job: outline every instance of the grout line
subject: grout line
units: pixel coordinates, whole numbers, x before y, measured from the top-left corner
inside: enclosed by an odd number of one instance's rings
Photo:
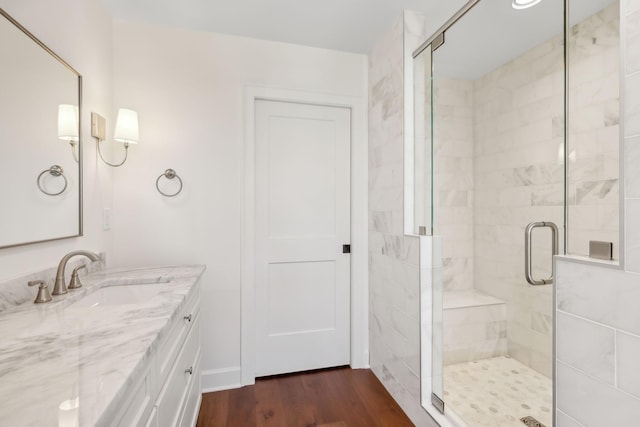
[[[625,79],[627,79],[631,77],[635,77],[636,75],[640,74],[640,70],[637,70],[630,73],[626,73],[625,75]]]
[[[559,409],[557,411],[561,413],[568,418],[573,421],[577,424],[582,427],[584,427],[584,425],[579,421],[572,416],[563,411]]]
[[[614,333],[614,352],[613,354],[614,358],[613,362],[614,366],[614,385],[617,390],[618,388],[618,335],[619,331],[616,330]]]
[[[583,316],[568,312],[564,311],[560,309],[556,309],[558,313],[561,313],[570,317],[571,317],[582,320],[591,324],[597,325],[605,328],[608,329],[615,331],[617,330],[617,328],[597,321],[592,320]]]
[[[561,313],[574,318],[609,329],[630,335],[637,338],[640,338],[640,335],[633,333],[621,328],[605,324],[582,316],[559,309],[555,309],[559,313]]]
[[[557,363],[564,365],[598,383],[602,386],[606,386],[610,388],[635,400],[640,401],[640,397],[632,394],[600,379],[587,372],[568,363],[561,360],[557,359]]]

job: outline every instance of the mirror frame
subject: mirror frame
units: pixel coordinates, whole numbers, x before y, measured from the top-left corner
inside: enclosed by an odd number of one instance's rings
[[[5,18],[34,42],[76,76],[78,84],[78,108],[79,112],[78,129],[79,134],[78,147],[78,230],[77,234],[38,240],[17,243],[13,243],[6,245],[0,245],[0,249],[9,248],[72,238],[83,236],[83,163],[82,156],[83,152],[82,123],[82,75],[75,69],[23,26],[6,12],[4,9],[0,8],[0,15]]]

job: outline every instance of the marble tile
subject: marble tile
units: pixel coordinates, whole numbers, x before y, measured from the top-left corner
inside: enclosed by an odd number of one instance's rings
[[[617,385],[619,389],[627,392],[640,399],[640,371],[638,368],[638,363],[640,360],[640,336],[635,336],[619,331],[616,333],[617,361]]]
[[[620,391],[609,385],[593,378],[559,361],[557,367],[557,409],[572,416],[577,421],[588,427],[610,426],[623,427],[635,425],[640,416],[640,400]]]
[[[558,360],[583,371],[611,385],[615,385],[615,330],[567,314],[559,311],[556,316],[558,337],[556,350]]]
[[[552,381],[509,357],[497,357],[472,362],[450,365],[445,368],[445,404],[471,426],[517,427],[524,425],[519,419],[525,416],[533,416],[547,426],[551,427],[552,409]]]
[[[624,145],[625,177],[625,198],[640,198],[640,167],[637,166],[640,165],[640,136],[625,139]]]
[[[621,329],[636,334],[640,334],[640,312],[637,308],[637,301],[640,301],[640,287],[638,283],[640,276],[631,273],[588,265],[558,261],[556,265],[556,290],[557,294],[556,301],[559,310],[611,327]]]
[[[640,273],[640,221],[636,220],[640,217],[640,199],[632,198],[627,198],[625,201],[625,214],[626,218],[625,231],[625,242],[626,246],[625,261],[625,267],[627,271]],[[636,333],[640,333],[640,328],[637,329]]]
[[[626,71],[628,74],[635,73],[640,71],[640,54],[638,48],[640,45],[640,34],[635,34],[628,38],[627,56]],[[640,27],[640,13],[636,13],[627,21],[631,24],[633,21],[633,25],[635,28]]]
[[[634,137],[640,135],[640,113],[625,112],[625,133],[624,131],[626,137]],[[625,92],[627,98],[628,97],[637,96],[637,95],[629,93],[630,92]]]
[[[626,76],[625,81],[625,86],[624,109],[626,115],[631,116],[637,115],[640,111],[640,89],[640,73],[634,73]]]
[[[556,427],[586,427],[566,414],[560,411],[556,411]]]
[[[421,277],[426,275],[419,269],[425,254],[421,253],[419,239],[404,236],[404,193],[403,111],[405,107],[403,97],[403,62],[410,45],[426,36],[420,33],[425,23],[424,17],[406,11],[403,16],[395,20],[392,26],[375,45],[369,57],[369,136],[369,167],[370,171],[369,188],[370,233],[369,246],[370,308],[370,357],[372,369],[395,399],[416,424],[432,426],[420,405],[420,334],[425,332],[425,328],[420,329],[420,293]]]

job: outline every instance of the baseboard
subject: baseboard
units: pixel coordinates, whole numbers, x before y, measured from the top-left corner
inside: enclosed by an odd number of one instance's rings
[[[230,367],[219,369],[209,370],[201,372],[201,384],[203,393],[232,389],[241,387],[241,374],[240,367]]]
[[[202,400],[202,395],[201,393],[198,397],[198,401],[196,406],[196,410],[193,417],[192,421],[190,425],[192,427],[197,427],[197,423],[200,411]]]

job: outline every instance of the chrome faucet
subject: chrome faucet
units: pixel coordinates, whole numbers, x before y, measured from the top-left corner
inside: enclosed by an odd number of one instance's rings
[[[67,262],[73,257],[77,255],[85,256],[93,262],[99,261],[101,260],[100,256],[92,252],[83,250],[76,250],[78,251],[73,251],[65,255],[61,260],[58,266],[55,280],[54,287],[52,294],[55,295],[60,295],[68,293],[65,281],[65,270]]]

